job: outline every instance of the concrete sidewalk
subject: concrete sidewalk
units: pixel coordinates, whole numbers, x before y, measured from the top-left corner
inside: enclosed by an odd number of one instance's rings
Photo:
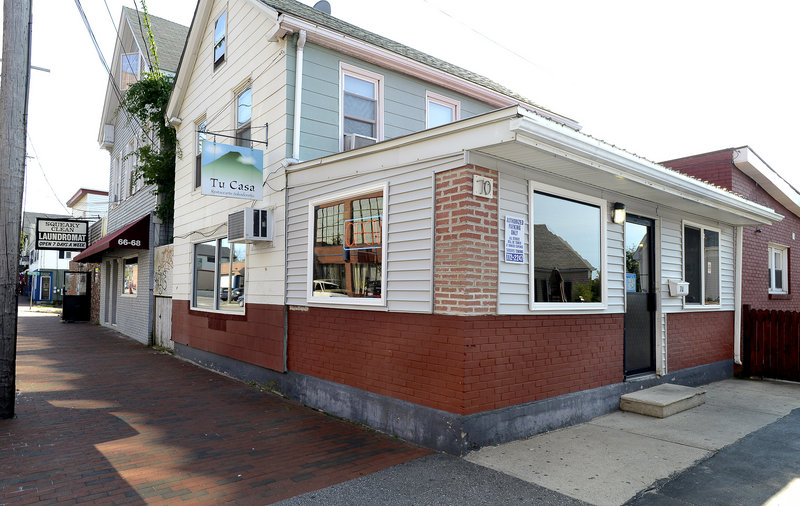
[[[467,460],[586,502],[599,505],[620,505],[659,482],[679,473],[748,435],[786,416],[795,408],[800,408],[800,384],[730,379],[701,387],[707,391],[705,404],[663,419],[619,411],[579,425],[498,446],[484,448],[467,456]],[[687,504],[678,500],[668,504]]]

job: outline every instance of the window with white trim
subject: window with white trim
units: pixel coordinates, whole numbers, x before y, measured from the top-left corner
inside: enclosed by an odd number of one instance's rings
[[[683,226],[683,258],[684,280],[689,283],[689,293],[684,299],[684,305],[689,306],[719,306],[721,289],[720,268],[720,231],[685,222]]]
[[[243,313],[245,309],[244,304],[244,296],[246,265],[246,243],[229,243],[226,237],[194,245],[192,305],[194,309],[215,310]]]
[[[119,154],[113,159],[112,174],[112,202],[115,203],[119,202],[121,200],[120,195],[121,163],[121,158]]]
[[[530,200],[532,204],[530,226],[531,248],[530,275],[533,285],[530,289],[531,308],[555,310],[572,309],[603,309],[606,305],[605,256],[606,215],[607,203],[601,199],[544,185],[531,183]]]
[[[120,59],[120,89],[123,91],[127,90],[130,85],[138,81],[140,74],[140,57],[139,53],[122,53]]]
[[[122,295],[131,295],[135,296],[137,294],[138,282],[138,257],[132,257],[124,259]]]
[[[327,201],[309,204],[310,242],[308,300],[317,302],[380,305],[384,305],[385,253],[383,246],[385,235],[383,218],[385,214],[385,188],[376,188],[360,192],[343,195]]]
[[[768,247],[769,257],[768,263],[769,267],[769,293],[774,294],[785,294],[789,292],[788,273],[788,261],[789,249],[785,246],[770,243]]]
[[[201,167],[203,143],[206,139],[206,128],[207,122],[204,120],[196,125],[196,136],[197,140],[196,147],[195,174],[195,188],[201,187]]]
[[[131,196],[137,191],[137,183],[139,179],[136,174],[137,159],[135,149],[135,141],[133,138],[128,145],[126,158],[127,188],[127,196]]]
[[[431,128],[453,122],[460,119],[460,101],[455,100],[445,96],[428,91],[426,94],[426,128]]]
[[[226,11],[223,11],[216,21],[214,27],[213,65],[215,69],[226,60]]]
[[[341,102],[341,119],[343,139],[349,135],[358,135],[379,141],[382,137],[383,95],[383,76],[349,65],[341,64],[342,91]]]
[[[235,145],[249,148],[252,147],[251,138],[252,101],[252,88],[248,87],[237,95],[236,120],[236,138]]]

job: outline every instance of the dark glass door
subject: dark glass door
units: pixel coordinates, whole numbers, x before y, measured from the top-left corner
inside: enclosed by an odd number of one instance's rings
[[[625,244],[626,272],[625,277],[626,307],[624,337],[624,371],[626,376],[655,371],[655,314],[657,305],[655,279],[655,270],[654,223],[652,219],[628,215],[625,225]]]

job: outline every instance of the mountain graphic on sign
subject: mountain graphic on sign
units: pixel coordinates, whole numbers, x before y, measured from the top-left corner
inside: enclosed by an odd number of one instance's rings
[[[263,173],[261,169],[257,167],[252,163],[249,163],[241,153],[234,151],[230,151],[212,162],[205,165],[203,169],[204,177],[208,177],[220,179],[228,181],[232,180],[245,181],[250,181],[259,180]]]

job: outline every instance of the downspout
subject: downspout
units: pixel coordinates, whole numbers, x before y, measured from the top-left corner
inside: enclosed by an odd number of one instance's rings
[[[300,161],[300,135],[301,113],[302,98],[303,62],[304,47],[306,40],[306,31],[301,29],[297,41],[296,58],[295,81],[294,114],[293,136],[292,145],[292,159]]]
[[[734,293],[734,363],[738,365],[742,365],[741,356],[741,335],[742,301],[742,268],[743,246],[743,226],[737,226],[735,230],[736,239],[735,240],[735,268]]]

